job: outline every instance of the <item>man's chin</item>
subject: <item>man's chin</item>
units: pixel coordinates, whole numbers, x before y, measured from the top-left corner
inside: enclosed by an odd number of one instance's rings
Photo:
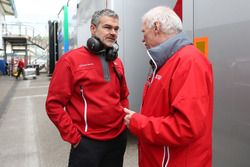
[[[116,43],[114,42],[107,42],[103,44],[107,47],[114,47],[112,46]]]

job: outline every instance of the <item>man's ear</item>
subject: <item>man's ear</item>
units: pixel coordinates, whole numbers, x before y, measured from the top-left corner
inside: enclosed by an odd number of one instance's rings
[[[154,29],[155,33],[159,33],[160,31],[160,25],[161,27],[160,22],[156,21],[158,22],[154,22]]]
[[[91,23],[90,28],[91,34],[95,34],[96,30],[96,25],[92,24]]]

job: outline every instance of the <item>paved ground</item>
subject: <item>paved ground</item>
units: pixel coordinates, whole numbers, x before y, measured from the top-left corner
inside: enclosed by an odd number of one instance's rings
[[[46,114],[44,106],[49,80],[46,74],[40,74],[36,80],[20,80],[16,81],[15,78],[4,76],[0,76],[0,161],[1,167],[66,167],[68,158],[69,147],[70,147],[68,143],[62,141],[57,130],[48,118]],[[137,167],[137,150],[135,138],[130,136],[129,139],[125,157],[124,167]]]

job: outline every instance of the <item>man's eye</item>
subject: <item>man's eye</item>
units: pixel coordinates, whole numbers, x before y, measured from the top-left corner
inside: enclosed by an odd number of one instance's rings
[[[115,30],[113,31],[117,32],[119,31],[119,27],[105,26],[103,28],[108,31],[110,31]]]
[[[106,26],[105,25],[104,29],[111,30],[112,30],[112,27]]]

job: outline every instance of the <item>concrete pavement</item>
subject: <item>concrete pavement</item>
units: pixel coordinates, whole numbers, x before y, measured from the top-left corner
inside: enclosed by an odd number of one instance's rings
[[[66,167],[67,165],[69,151],[70,145],[62,140],[56,128],[48,118],[46,114],[44,106],[49,83],[49,79],[44,73],[38,76],[36,80],[20,80],[16,81],[15,78],[7,76],[0,76],[0,161],[1,167]],[[137,167],[137,150],[135,138],[129,136],[129,139],[125,157],[124,167]]]

